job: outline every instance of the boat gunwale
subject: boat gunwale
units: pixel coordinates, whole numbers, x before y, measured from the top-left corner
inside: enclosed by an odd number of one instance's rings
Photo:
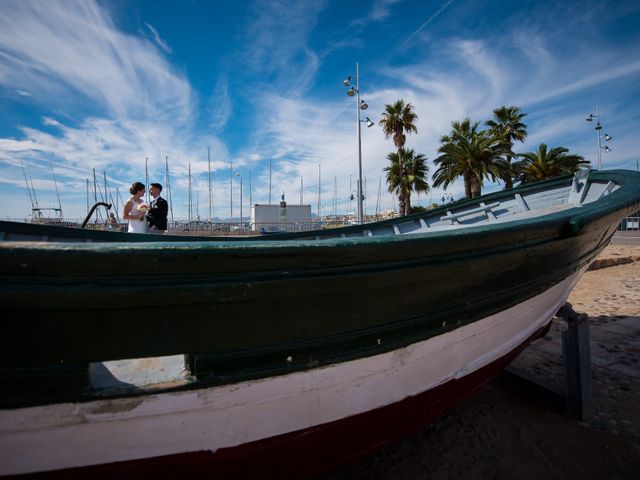
[[[0,242],[0,252],[39,249],[48,251],[73,252],[93,251],[97,254],[107,251],[140,250],[147,252],[156,250],[171,251],[182,250],[212,254],[240,253],[259,250],[291,248],[356,247],[386,243],[420,242],[431,239],[436,241],[446,237],[461,237],[498,231],[509,231],[552,224],[557,221],[568,220],[569,234],[577,234],[582,226],[586,223],[623,208],[632,209],[640,207],[640,173],[626,170],[597,171],[592,170],[589,177],[590,182],[598,180],[612,180],[621,187],[596,201],[568,208],[549,214],[511,220],[507,218],[500,221],[468,225],[462,228],[443,229],[396,235],[361,236],[341,237],[342,234],[361,232],[372,228],[383,228],[416,221],[422,218],[436,217],[448,210],[460,210],[477,203],[511,196],[515,193],[541,192],[554,185],[561,186],[569,183],[574,176],[568,175],[464,200],[451,205],[445,205],[428,211],[367,224],[317,231],[274,234],[260,238],[248,237],[228,239],[228,237],[180,241],[166,240],[154,235],[155,241],[137,241],[135,235],[131,235],[132,241],[101,242],[74,243],[70,242],[14,241]]]

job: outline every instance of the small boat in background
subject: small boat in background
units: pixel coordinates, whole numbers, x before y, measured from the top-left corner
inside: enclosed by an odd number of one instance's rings
[[[476,198],[411,216],[329,230],[225,239],[122,234],[0,222],[0,301],[3,307],[0,347],[0,475],[49,473],[57,478],[125,474],[188,475],[209,470],[219,477],[241,477],[252,472],[263,478],[298,477],[323,472],[363,452],[412,431],[448,410],[492,379],[534,339],[543,334],[588,265],[609,242],[621,219],[640,208],[640,174],[633,171],[587,171]]]

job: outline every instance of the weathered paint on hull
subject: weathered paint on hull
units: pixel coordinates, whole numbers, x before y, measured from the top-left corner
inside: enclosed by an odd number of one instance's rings
[[[285,479],[310,478],[327,472],[389,442],[412,433],[425,424],[441,416],[497,376],[526,346],[530,341],[543,335],[548,329],[548,325],[534,334],[530,339],[507,355],[464,377],[450,381],[433,389],[388,406],[344,419],[314,427],[216,451],[198,451],[84,467],[4,477],[2,478],[57,479],[168,478],[238,478]]]
[[[68,469],[78,464],[107,473],[122,469],[154,469],[156,459],[162,472],[186,461],[192,461],[196,468],[210,463],[216,466],[214,473],[225,472],[236,475],[239,468],[272,468],[272,476],[292,476],[304,469],[321,469],[402,434],[441,414],[490,379],[530,341],[544,331],[555,311],[563,303],[582,272],[578,272],[545,292],[519,305],[441,336],[393,352],[312,370],[201,391],[171,393],[80,404],[60,404],[0,412],[0,450],[5,460],[0,465],[0,475],[66,469],[68,475],[85,475],[88,469]],[[276,459],[285,457],[301,463],[288,472],[290,465]]]

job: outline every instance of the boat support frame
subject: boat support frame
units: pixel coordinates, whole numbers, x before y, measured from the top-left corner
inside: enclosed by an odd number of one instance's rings
[[[501,379],[508,385],[515,389],[534,395],[549,407],[558,410],[563,410],[581,421],[588,421],[592,416],[592,387],[589,318],[587,314],[575,312],[568,301],[557,312],[556,317],[566,321],[568,328],[562,332],[562,349],[564,360],[564,391],[540,378],[511,365],[504,370]]]

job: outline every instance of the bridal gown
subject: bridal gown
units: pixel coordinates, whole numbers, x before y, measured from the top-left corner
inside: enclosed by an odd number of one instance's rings
[[[147,233],[147,223],[146,219],[144,220],[135,220],[129,219],[128,232],[131,233]],[[130,214],[134,214],[139,213],[137,209],[139,205],[144,204],[142,197],[138,202],[134,198],[130,198],[133,204]]]

